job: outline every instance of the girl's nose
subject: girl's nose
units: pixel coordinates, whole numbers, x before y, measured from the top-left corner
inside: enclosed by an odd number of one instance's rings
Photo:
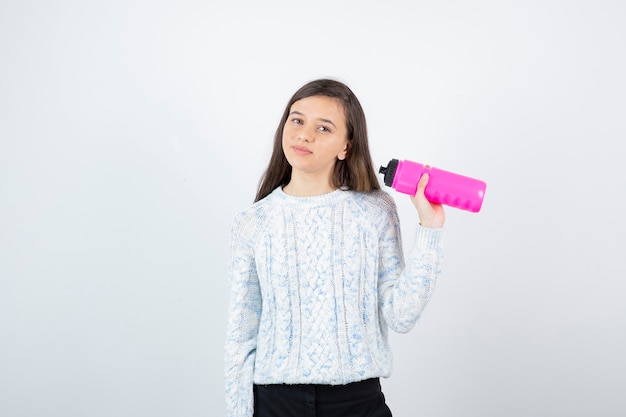
[[[298,133],[298,139],[304,141],[309,142],[313,140],[315,136],[315,128],[303,127]]]

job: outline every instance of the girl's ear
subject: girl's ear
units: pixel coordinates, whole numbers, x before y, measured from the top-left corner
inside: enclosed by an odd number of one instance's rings
[[[338,160],[345,160],[349,151],[350,147],[350,141],[346,141],[346,144],[344,148],[339,154],[338,157],[337,155]]]

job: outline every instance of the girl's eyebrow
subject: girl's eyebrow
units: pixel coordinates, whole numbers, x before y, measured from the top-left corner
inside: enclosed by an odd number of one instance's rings
[[[335,124],[330,120],[328,119],[322,119],[324,118],[320,119],[323,123],[324,122],[331,124],[331,125],[336,128]]]
[[[331,124],[332,126],[336,128],[336,125],[330,119],[320,118],[319,120],[323,122]],[[304,116],[304,114],[296,110],[294,110],[290,112],[289,115],[293,115],[293,114],[297,115]]]

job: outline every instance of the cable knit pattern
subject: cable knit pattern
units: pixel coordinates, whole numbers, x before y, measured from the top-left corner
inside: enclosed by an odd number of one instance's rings
[[[430,297],[441,270],[443,230],[417,227],[414,244],[404,260],[398,215],[393,199],[384,191],[361,193],[339,190],[317,197],[292,197],[277,188],[273,193],[236,216],[232,228],[230,267],[229,271],[230,299],[225,354],[227,417],[253,417],[253,384],[344,384],[374,377],[389,377],[392,367],[392,357],[387,338],[387,328],[404,333],[413,328]]]

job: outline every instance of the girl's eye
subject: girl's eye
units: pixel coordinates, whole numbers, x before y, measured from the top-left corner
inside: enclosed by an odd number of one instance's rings
[[[317,129],[320,130],[322,132],[330,132],[330,128],[329,130],[328,128],[324,126],[321,126]]]
[[[293,118],[292,121],[293,123],[298,124],[302,124],[302,120],[297,118]]]

